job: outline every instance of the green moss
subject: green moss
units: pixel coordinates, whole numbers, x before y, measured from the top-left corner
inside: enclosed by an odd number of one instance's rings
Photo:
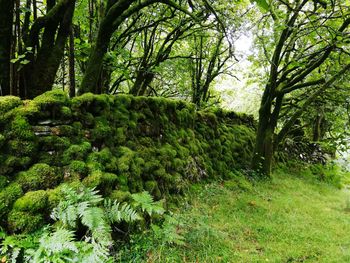
[[[48,201],[48,196],[45,190],[40,190],[38,191],[32,191],[28,192],[23,196],[21,198],[17,199],[13,206],[13,209],[19,211],[24,211],[33,213],[38,212],[43,210],[47,207]]]
[[[77,97],[74,97],[71,102],[72,102],[72,109],[77,112],[83,111],[84,112],[89,112],[97,115],[108,112],[110,110],[110,106],[113,102],[113,98],[109,96],[104,94],[100,95],[96,95],[91,93],[86,93],[82,95]]]
[[[158,187],[158,183],[155,181],[146,181],[144,184],[144,189],[153,195],[156,199],[160,199],[162,195],[161,192]]]
[[[61,191],[63,187],[68,187],[77,190],[83,187],[83,184],[79,181],[70,181],[72,182],[63,183],[59,185],[55,188],[46,190],[46,191],[48,198],[48,211],[51,212],[53,208],[54,208],[58,205],[60,201],[64,199],[65,197],[62,193],[62,191]]]
[[[20,98],[19,97],[11,96],[1,96],[0,99],[0,116],[2,116],[7,112],[23,104]]]
[[[6,187],[6,186],[9,182],[8,178],[6,176],[0,175],[0,189],[2,189]]]
[[[10,130],[8,131],[8,135],[12,138],[18,139],[29,140],[34,140],[35,136],[31,126],[26,118],[18,115],[12,121],[10,126]]]
[[[66,149],[71,145],[70,140],[68,137],[50,136],[46,136],[44,137],[40,137],[38,141],[39,145],[41,151],[62,151]]]
[[[9,215],[7,220],[8,222],[8,227],[11,232],[16,233],[29,233],[34,231],[40,228],[44,223],[43,216],[39,214],[34,215],[30,213],[26,212],[19,211],[13,210],[15,211],[11,211]]]
[[[22,172],[19,173],[16,180],[23,188],[25,191],[52,188],[61,182],[64,177],[54,169],[47,164],[41,163],[37,163],[31,167],[28,171]]]
[[[110,124],[105,117],[98,117],[96,118],[95,119],[95,125],[93,129],[91,134],[93,140],[101,140],[105,139],[106,140],[112,136],[113,134],[113,129],[112,129]]]
[[[73,160],[81,160],[81,161],[85,159],[89,151],[90,153],[91,149],[91,144],[88,142],[84,142],[78,145],[71,145],[63,154],[62,159],[62,163],[64,164],[68,164]]]
[[[69,165],[69,171],[73,173],[78,173],[78,174],[83,176],[87,175],[88,171],[88,168],[84,161],[73,160]]]
[[[69,98],[67,93],[61,90],[56,89],[58,90],[53,90],[46,92],[35,98],[33,100],[35,103],[37,105],[43,110],[49,109],[50,107],[57,106],[68,105],[69,103]]]
[[[7,213],[11,210],[12,206],[12,205],[17,199],[23,195],[23,193],[22,189],[20,185],[16,183],[12,183],[9,185],[0,192],[0,221],[3,221]]]
[[[109,198],[113,199],[111,200],[116,200],[118,202],[126,202],[131,201],[131,193],[127,191],[114,190],[110,193]]]
[[[64,117],[66,119],[68,119],[72,117],[72,112],[70,108],[65,106],[61,107],[61,112],[60,112],[63,118]]]
[[[104,193],[109,192],[113,189],[118,179],[118,176],[114,174],[110,173],[106,173],[101,171],[94,171],[82,181],[83,184],[88,187],[95,187],[104,192]]]
[[[4,146],[6,139],[4,135],[2,134],[0,134],[0,148]]]
[[[16,140],[12,140],[8,141],[9,152],[16,156],[33,156],[36,154],[37,150],[37,144],[31,141]]]

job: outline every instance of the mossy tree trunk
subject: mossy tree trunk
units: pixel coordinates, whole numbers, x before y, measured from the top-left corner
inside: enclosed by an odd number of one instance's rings
[[[11,81],[10,72],[10,61],[12,33],[13,18],[14,4],[15,0],[0,0],[0,59],[0,95],[9,95],[11,89],[10,85]]]

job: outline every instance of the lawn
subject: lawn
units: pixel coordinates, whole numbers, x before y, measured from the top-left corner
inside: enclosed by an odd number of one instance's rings
[[[328,262],[350,262],[350,221],[349,202],[350,194],[346,189],[340,190],[324,183],[317,183],[288,175],[274,174],[272,181],[264,181],[256,182],[252,188],[245,182],[238,183],[234,180],[206,185],[192,191],[187,201],[176,211],[174,216],[181,222],[178,232],[184,236],[185,245],[156,245],[148,254],[148,262]]]

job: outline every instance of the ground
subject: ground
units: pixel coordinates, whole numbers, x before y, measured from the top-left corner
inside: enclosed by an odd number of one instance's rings
[[[175,216],[182,224],[177,231],[185,237],[185,244],[181,246],[158,245],[149,252],[147,262],[287,262],[332,262],[336,263],[350,262],[350,193],[345,189],[340,190],[324,183],[318,183],[295,176],[276,173],[271,181],[255,182],[253,188],[241,181],[241,187],[237,187],[236,181],[230,181],[202,186],[193,191],[187,202],[175,212]]]

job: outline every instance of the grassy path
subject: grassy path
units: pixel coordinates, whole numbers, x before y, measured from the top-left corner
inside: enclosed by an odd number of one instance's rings
[[[230,181],[223,184],[213,184],[196,191],[191,198],[190,205],[184,206],[176,212],[176,216],[184,224],[180,229],[185,237],[186,245],[170,247],[166,246],[155,247],[152,253],[150,253],[148,262],[292,262],[350,262],[350,213],[347,208],[350,194],[345,190],[339,190],[334,187],[287,176],[275,176],[272,182],[259,182],[253,187],[243,191],[238,188],[236,182]]]

